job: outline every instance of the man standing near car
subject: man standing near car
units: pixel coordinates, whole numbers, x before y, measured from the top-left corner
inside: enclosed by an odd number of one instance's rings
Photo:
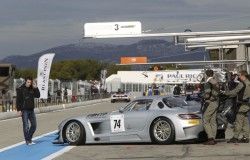
[[[16,106],[18,113],[22,118],[23,126],[23,131],[25,140],[27,145],[31,145],[35,143],[33,141],[32,143],[32,138],[37,126],[36,119],[34,111],[35,106],[34,103],[34,99],[40,97],[40,93],[39,90],[33,81],[34,80],[30,77],[26,77],[28,78],[25,78],[25,82],[22,86],[17,89],[17,93]],[[30,126],[29,124],[30,121]]]
[[[236,88],[232,90],[225,93],[225,95],[227,95],[231,97],[237,96],[237,105],[239,105],[240,106],[237,114],[236,115],[235,127],[234,132],[234,136],[227,142],[230,143],[249,143],[249,128],[248,113],[250,109],[250,82],[248,78],[247,79],[248,74],[247,71],[240,71],[238,76],[239,76],[240,81]],[[243,137],[239,140],[239,137],[240,133],[243,133]]]
[[[202,110],[203,114],[203,123],[205,131],[206,132],[208,137],[208,141],[203,144],[208,145],[214,145],[216,144],[215,140],[217,132],[217,124],[216,119],[218,104],[219,85],[217,81],[213,76],[214,76],[214,74],[213,70],[206,70],[205,74],[206,74],[207,79],[205,84],[204,85],[204,93],[203,97],[205,102]]]

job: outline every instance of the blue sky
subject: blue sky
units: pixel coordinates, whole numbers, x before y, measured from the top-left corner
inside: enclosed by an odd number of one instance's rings
[[[159,0],[39,0],[0,0],[0,59],[10,55],[27,55],[39,52],[46,49],[60,45],[79,42],[83,35],[83,27],[84,23],[91,22],[120,21],[142,21],[143,30],[152,30],[152,32],[181,32],[186,28],[190,28],[195,31],[230,30],[245,29],[250,27],[250,0]],[[118,43],[131,43],[129,39],[118,40]],[[109,40],[108,43],[117,43],[117,40]],[[107,42],[107,40],[94,40],[100,42]]]

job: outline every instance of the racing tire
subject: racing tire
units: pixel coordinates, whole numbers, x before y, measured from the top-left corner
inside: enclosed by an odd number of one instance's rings
[[[115,103],[115,100],[111,100],[111,103]]]
[[[77,121],[71,121],[67,123],[64,128],[63,134],[63,138],[65,142],[69,143],[69,145],[80,145],[85,143],[86,138],[86,134],[85,129],[81,123]]]
[[[158,144],[170,144],[174,142],[175,140],[175,129],[173,123],[168,118],[164,117],[160,117],[156,119],[152,122],[152,123],[150,127],[150,133],[151,141]]]

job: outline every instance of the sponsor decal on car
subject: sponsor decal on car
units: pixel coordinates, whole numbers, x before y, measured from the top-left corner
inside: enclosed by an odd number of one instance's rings
[[[96,113],[87,115],[88,118],[93,118],[100,117],[98,118],[104,117],[109,113],[105,112],[107,113]]]

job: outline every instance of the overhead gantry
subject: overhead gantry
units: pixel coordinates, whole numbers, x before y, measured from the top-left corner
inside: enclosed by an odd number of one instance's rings
[[[248,46],[250,43],[250,30],[219,31],[197,32],[190,32],[191,30],[187,32],[167,33],[144,33],[142,30],[142,24],[138,21],[133,22],[114,22],[92,23],[86,23],[84,26],[84,38],[129,38],[154,37],[173,37],[174,41],[176,45],[184,45],[186,50],[197,48],[204,48],[207,50],[212,50],[217,49],[219,52],[219,59],[215,61],[197,61],[175,62],[159,62],[147,63],[143,65],[150,64],[187,64],[185,65],[192,64],[221,64],[222,69],[225,64],[237,64],[237,66],[242,66],[249,71],[249,57]],[[223,56],[224,54],[224,49],[235,49],[240,46],[244,48],[241,51],[241,58],[237,58],[234,60],[224,60]]]

